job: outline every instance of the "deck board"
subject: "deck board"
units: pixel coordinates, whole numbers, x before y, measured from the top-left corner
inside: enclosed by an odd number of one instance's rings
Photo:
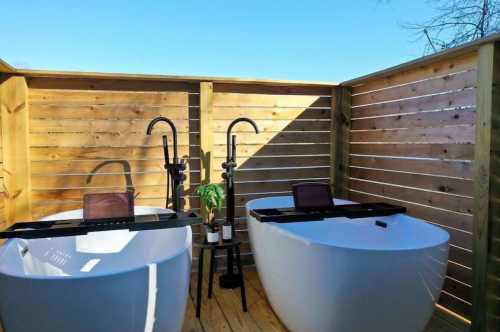
[[[272,309],[266,297],[265,292],[254,267],[249,267],[244,270],[247,295],[248,313],[242,312],[239,289],[229,290],[219,288],[217,284],[219,273],[214,280],[214,291],[212,299],[207,299],[207,286],[206,273],[204,278],[203,295],[201,315],[201,320],[196,319],[195,314],[195,293],[197,276],[193,273],[191,284],[191,294],[184,323],[183,332],[189,332],[230,331],[237,332],[242,331],[246,331],[250,332],[257,331],[265,332],[270,331],[283,332],[287,331],[286,327],[282,324]],[[467,325],[454,322],[444,317],[442,313],[437,312],[432,318],[424,332],[465,332],[469,330]]]

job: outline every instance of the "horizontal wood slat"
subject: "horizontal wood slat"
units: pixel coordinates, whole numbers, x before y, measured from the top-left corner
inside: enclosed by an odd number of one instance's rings
[[[264,132],[259,134],[251,133],[242,133],[237,136],[237,142],[242,142],[245,144],[254,144],[261,145],[265,144],[308,143],[327,143],[330,137],[330,132],[281,132],[277,133],[269,132]],[[214,133],[214,144],[224,144],[226,141],[226,133]]]
[[[57,90],[35,89],[30,89],[30,104],[54,104],[77,105],[98,105],[143,104],[163,106],[185,106],[189,104],[194,104],[199,106],[199,96],[185,92],[141,92],[119,91],[97,91],[75,90]]]
[[[467,70],[463,72],[455,73],[439,77],[435,77],[422,81],[418,81],[408,84],[393,87],[388,89],[380,90],[362,94],[352,95],[352,103],[354,106],[370,104],[415,97],[432,94],[440,92],[459,90],[470,88],[475,86],[477,74],[475,70]]]
[[[373,142],[392,143],[414,143],[418,142],[427,143],[473,143],[475,130],[473,125],[463,125],[459,126],[438,127],[426,128],[413,128],[397,129],[365,130],[351,131],[351,143],[369,143]]]
[[[32,143],[31,147],[36,146],[41,147],[45,146],[50,147],[131,147],[154,146],[162,146],[162,133],[157,131],[148,136],[146,133],[122,133],[118,132],[110,133],[64,133],[31,133]],[[178,139],[180,145],[199,145],[199,134],[179,133]],[[169,144],[172,144],[172,135],[167,134]]]
[[[313,158],[307,157],[290,157],[286,156],[282,157],[254,157],[248,158],[242,157],[237,159],[236,161],[239,169],[266,168],[273,168],[296,167],[328,166],[330,158],[327,154],[327,156],[317,156]],[[214,164],[219,165],[226,160],[223,158],[214,158]]]
[[[452,195],[416,189],[414,188],[402,187],[369,181],[363,181],[351,178],[350,183],[350,188],[360,191],[399,199],[416,203],[463,213],[472,213],[472,202],[471,198]]]
[[[199,115],[199,106],[192,106],[188,105],[182,106],[160,106],[137,104],[111,105],[66,105],[58,103],[59,104],[32,104],[30,110],[31,118],[38,119],[48,119],[52,118],[59,119],[119,119],[123,120],[128,119],[151,119],[157,116],[166,115],[173,120],[179,120],[186,119],[186,113],[189,113],[189,119],[198,119]]]
[[[474,145],[470,143],[462,144],[442,144],[438,143],[434,144],[423,143],[383,144],[376,144],[376,142],[370,142],[372,143],[360,144],[351,144],[351,154],[383,156],[406,157],[448,159],[469,160],[473,160]]]
[[[250,145],[247,145],[246,142],[240,142],[237,147],[237,155],[241,157],[275,156],[294,155],[298,156],[303,155],[313,156],[329,154],[330,145],[326,142],[310,143],[292,143],[288,144],[284,143],[280,144]],[[226,144],[216,144],[213,148],[214,156],[225,158],[226,156]],[[216,165],[217,168],[220,165]]]
[[[370,118],[359,119],[352,121],[352,129],[357,130],[403,128],[441,127],[448,126],[472,124],[474,123],[475,115],[475,108],[465,108],[467,109],[424,112],[409,114]]]
[[[59,174],[89,174],[94,168],[103,162],[100,160],[60,160],[50,162],[42,161],[40,162],[36,161],[32,162],[32,174],[35,175],[48,175],[47,176]],[[161,157],[157,159],[141,160],[129,160],[129,163],[133,172],[156,172],[164,170],[164,161]],[[123,173],[123,166],[118,164],[109,164],[99,170],[100,173]],[[188,171],[193,170],[199,170],[199,159],[192,159],[187,162],[188,167]]]
[[[435,76],[441,76],[474,68],[476,68],[476,62],[477,56],[476,52],[469,52],[451,59],[449,58],[435,61],[429,64],[424,65],[417,68],[402,69],[394,73],[373,79],[367,81],[356,85],[353,89],[353,93],[361,93],[403,84],[416,81]]]
[[[284,107],[297,108],[320,107],[329,108],[331,97],[327,96],[289,95],[239,94],[240,93],[214,93],[214,107],[270,107],[279,108]]]
[[[471,303],[468,303],[454,296],[450,293],[442,292],[439,299],[439,304],[452,311],[464,317],[471,317],[472,311],[472,307]]]
[[[399,185],[404,186],[408,186],[440,192],[467,196],[471,198],[473,191],[472,180],[460,179],[420,174],[398,172],[375,169],[367,169],[351,167],[350,172],[351,177],[365,180],[369,180]],[[413,171],[412,169],[408,169],[409,171]]]
[[[271,95],[294,95],[305,96],[309,95],[314,96],[329,96],[331,88],[326,86],[311,86],[289,85],[288,86],[251,84],[246,83],[244,84],[237,84],[233,83],[229,84],[225,83],[214,83],[214,91],[217,93],[228,93],[241,94],[256,95],[260,94]]]
[[[360,118],[374,116],[394,115],[408,113],[416,113],[425,111],[448,110],[452,110],[469,107],[474,107],[476,103],[475,96],[476,92],[475,88],[464,89],[466,90],[446,92],[432,95],[420,96],[410,99],[390,101],[382,103],[353,107],[352,112],[353,118]]]
[[[80,132],[87,133],[108,133],[113,132],[125,134],[132,133],[141,134],[145,134],[148,125],[151,119],[138,120],[134,119],[124,120],[118,119],[110,120],[112,119],[101,120],[97,119],[91,120],[77,120],[79,119],[63,120],[35,119],[30,119],[30,133],[65,133],[72,132],[76,133]],[[195,132],[199,131],[199,121],[180,120],[176,120],[176,126],[178,133],[182,133]],[[169,129],[167,132],[167,127],[164,127],[165,131],[170,135]]]
[[[322,167],[300,168],[263,169],[241,170],[236,169],[235,176],[235,182],[248,181],[268,181],[288,179],[307,179],[320,178],[324,179],[329,177],[329,172],[328,165]],[[220,170],[219,172],[215,172],[216,176],[223,173]]]
[[[80,201],[86,193],[118,192],[124,192],[125,188],[119,184],[112,186],[93,188],[71,189],[49,189],[45,190],[39,189],[34,189],[32,192],[33,201],[47,201],[54,200],[59,201],[63,200]],[[166,188],[165,184],[161,183],[160,184],[135,186],[135,196],[138,198],[161,198],[165,199],[166,193]],[[184,192],[188,193],[192,190],[185,188]]]
[[[87,78],[71,78],[67,77],[61,78],[35,77],[28,77],[28,84],[31,89],[46,89],[75,90],[93,90],[116,91],[174,91],[195,93],[199,91],[198,84],[189,82],[173,82],[157,80],[149,80],[145,79],[141,80],[129,79],[109,79]]]
[[[373,156],[366,156],[350,155],[351,166],[360,167],[381,169],[393,171],[397,171],[435,175],[453,177],[461,179],[472,179],[472,163],[469,161],[456,161],[431,159],[397,158]]]
[[[33,190],[50,189],[56,189],[87,188],[100,188],[112,187],[125,188],[126,184],[125,175],[119,172],[114,174],[104,173],[97,173],[90,177],[90,182],[87,182],[89,175],[72,175],[50,176],[46,175],[32,176],[32,186]],[[155,172],[133,173],[131,175],[133,185],[138,186],[165,184],[166,187],[167,179],[166,173],[163,169],[159,169]],[[192,182],[199,183],[199,173],[191,173],[187,172],[185,175],[188,183]]]
[[[280,120],[292,120],[296,119],[300,120],[313,119],[329,119],[331,111],[329,107],[322,107],[310,108],[300,107],[296,108],[262,107],[245,107],[228,106],[224,107],[214,107],[214,114],[218,120],[232,120],[239,117],[248,117],[255,120],[269,120],[273,119]]]
[[[31,155],[32,161],[49,161],[72,160],[109,160],[120,159],[133,160],[156,159],[163,159],[163,148],[159,146],[153,147],[98,147],[100,148],[91,147],[87,148],[83,147],[31,147]],[[196,147],[189,147],[181,144],[178,148],[178,152],[180,156],[184,156],[199,157],[199,149]]]
[[[261,132],[274,132],[313,131],[329,131],[330,121],[328,120],[313,119],[309,120],[256,120],[255,121]],[[212,129],[216,132],[220,132],[225,133],[231,122],[231,120],[216,120]],[[242,123],[233,128],[232,133],[236,134],[241,133],[254,133],[253,127],[248,124]]]

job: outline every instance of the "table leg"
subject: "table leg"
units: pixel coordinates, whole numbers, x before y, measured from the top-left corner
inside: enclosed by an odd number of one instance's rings
[[[212,296],[213,284],[215,264],[215,255],[216,249],[211,249],[210,262],[209,276],[208,295],[209,300]]]
[[[243,311],[247,313],[247,308],[246,297],[244,281],[242,268],[240,254],[240,250],[239,245],[235,247],[236,253],[236,258],[238,273],[240,281],[241,298],[242,302]]]
[[[200,318],[201,309],[202,291],[203,270],[203,265],[204,249],[200,247],[200,252],[198,262],[198,276],[197,287],[196,308],[196,318]]]

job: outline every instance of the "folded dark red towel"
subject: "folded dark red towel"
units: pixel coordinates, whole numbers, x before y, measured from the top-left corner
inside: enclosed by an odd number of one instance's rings
[[[104,193],[88,194],[84,195],[83,219],[113,218],[134,216],[134,206],[133,195],[127,192],[125,193]]]

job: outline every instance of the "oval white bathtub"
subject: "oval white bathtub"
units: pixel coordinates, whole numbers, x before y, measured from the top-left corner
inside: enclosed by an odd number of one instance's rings
[[[403,214],[384,217],[356,219],[336,218],[313,222],[279,224],[275,223],[261,223],[248,214],[248,209],[293,207],[293,197],[271,197],[248,202],[246,206],[250,238],[259,275],[273,309],[287,327],[294,332],[319,331],[348,332],[419,332],[423,331],[434,310],[434,305],[440,293],[445,275],[448,252],[448,233],[441,229]],[[376,226],[375,220],[387,222],[387,228]],[[344,204],[348,201],[335,200],[335,204]]]
[[[187,300],[190,277],[192,232],[190,227],[151,231],[133,232],[125,230],[91,233],[85,236],[51,238],[30,240],[14,239],[8,241],[0,249],[0,317],[5,330],[9,332],[90,332],[128,332],[181,331]],[[82,210],[73,210],[49,216],[45,220],[82,218]],[[171,211],[159,208],[135,206],[135,214],[151,214]]]

